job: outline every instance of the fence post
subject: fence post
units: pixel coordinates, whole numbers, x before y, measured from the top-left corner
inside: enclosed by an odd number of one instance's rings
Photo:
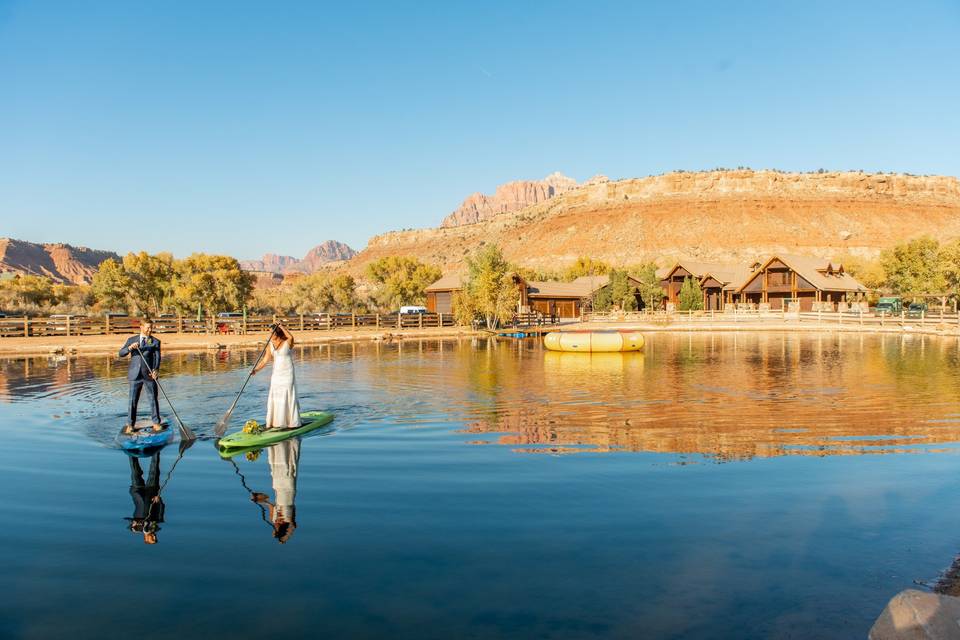
[[[177,318],[177,332],[178,334],[182,334],[183,330],[183,320],[182,316],[179,312]]]
[[[24,319],[24,337],[29,337],[29,316],[25,314]]]
[[[400,313],[398,313],[397,316],[397,329],[398,329],[402,328],[401,317],[402,317]]]
[[[380,327],[380,314],[378,311],[375,315],[375,326],[378,330]]]
[[[105,335],[110,335],[111,331],[110,321],[110,317],[109,313],[105,315]]]
[[[422,329],[423,327],[423,315],[422,313],[418,313],[419,329]]]
[[[443,316],[442,312],[438,312],[438,328],[442,328],[444,326],[443,321]]]
[[[821,307],[818,306],[817,314],[818,321],[818,325],[822,324],[821,323],[822,316],[822,312]]]
[[[71,336],[71,316],[67,314],[66,319],[66,336],[69,337]]]
[[[300,325],[299,327],[300,331],[304,331],[304,314],[300,312],[299,317],[299,321]]]

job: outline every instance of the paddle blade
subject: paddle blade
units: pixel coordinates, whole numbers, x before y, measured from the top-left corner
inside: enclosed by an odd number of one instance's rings
[[[216,425],[214,431],[215,436],[219,439],[225,434],[229,421],[233,411],[233,407],[231,407],[224,415]]]
[[[178,422],[180,429],[181,441],[193,442],[197,438],[193,431],[182,422],[178,417]]]

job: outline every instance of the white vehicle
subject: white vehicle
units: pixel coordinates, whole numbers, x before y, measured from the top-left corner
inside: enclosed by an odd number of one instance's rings
[[[428,313],[426,307],[422,306],[411,305],[409,306],[401,306],[399,312],[401,315],[408,314],[424,314]]]

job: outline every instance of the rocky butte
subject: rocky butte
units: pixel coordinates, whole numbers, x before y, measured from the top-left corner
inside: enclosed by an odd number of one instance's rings
[[[241,261],[241,267],[246,270],[253,271],[268,271],[276,273],[286,273],[290,272],[309,273],[350,259],[358,253],[347,245],[341,242],[333,240],[328,240],[313,248],[301,259],[289,256],[282,256],[268,253],[263,256],[261,260],[253,260]]]
[[[0,272],[45,276],[60,284],[88,284],[102,262],[110,258],[119,260],[119,255],[109,251],[102,251],[60,243],[41,244],[7,238],[0,238]]]
[[[486,200],[469,198],[437,228],[386,233],[372,238],[365,249],[347,264],[351,272],[359,274],[366,263],[388,255],[410,255],[452,271],[460,267],[468,253],[485,243],[499,243],[508,259],[527,266],[553,269],[584,255],[618,264],[630,264],[652,259],[667,262],[680,257],[709,261],[743,261],[778,252],[827,257],[852,255],[873,259],[885,248],[923,234],[945,241],[960,237],[960,182],[956,177],[852,172],[787,173],[774,170],[718,170],[701,172],[676,172],[656,176],[611,181],[601,176],[546,197],[543,188],[516,188],[506,184]],[[535,202],[519,206],[527,196]]]

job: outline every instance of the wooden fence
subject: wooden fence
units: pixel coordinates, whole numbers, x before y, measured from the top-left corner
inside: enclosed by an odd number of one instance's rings
[[[824,325],[853,325],[883,327],[924,326],[934,327],[943,325],[960,327],[960,314],[938,311],[910,314],[904,311],[898,314],[875,313],[858,308],[842,312],[832,311],[802,311],[748,310],[702,311],[585,313],[583,317],[584,322],[644,322],[657,324],[736,323],[793,322]]]
[[[279,320],[295,331],[316,331],[360,328],[399,329],[450,327],[457,325],[452,314],[367,314],[342,313],[338,314],[306,314],[290,316],[262,316],[201,318],[181,316],[164,316],[153,319],[155,334],[243,334],[269,331],[269,325]],[[64,316],[42,317],[0,317],[0,337],[37,337],[130,334],[138,332],[140,319],[133,317],[95,316]]]

